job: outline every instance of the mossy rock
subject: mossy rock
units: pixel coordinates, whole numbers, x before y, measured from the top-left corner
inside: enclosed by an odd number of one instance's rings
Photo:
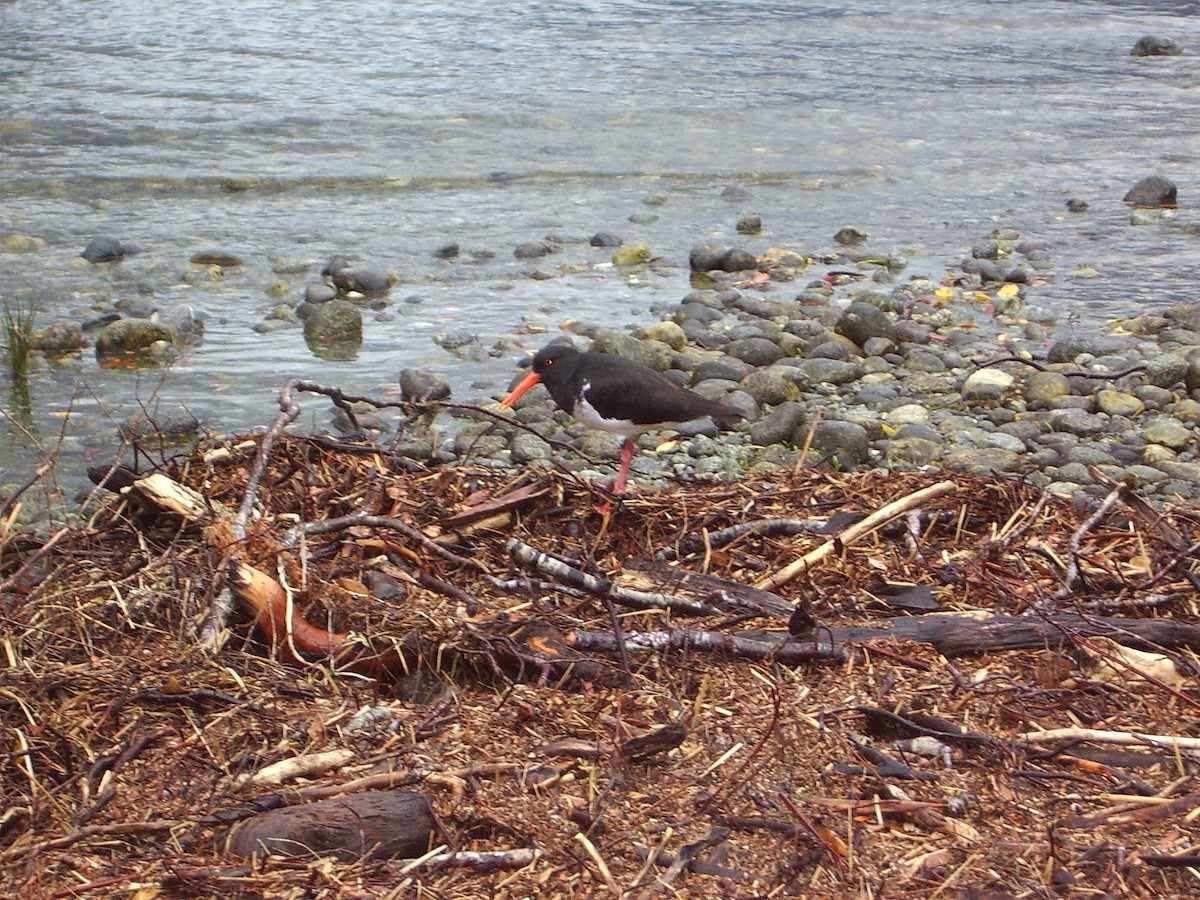
[[[104,358],[145,351],[158,341],[165,341],[174,345],[176,339],[174,331],[164,324],[146,319],[121,319],[104,327],[97,337],[95,347],[96,356]]]

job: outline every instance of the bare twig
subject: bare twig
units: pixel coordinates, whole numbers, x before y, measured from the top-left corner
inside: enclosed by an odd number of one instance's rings
[[[1200,738],[1186,736],[1147,734],[1132,732],[1111,731],[1074,727],[1066,727],[1016,734],[1015,740],[1025,743],[1036,744],[1081,741],[1112,744],[1124,746],[1148,746],[1179,753],[1195,758],[1200,758]]]
[[[258,488],[265,471],[275,441],[285,427],[296,419],[301,409],[292,397],[292,390],[303,389],[310,383],[302,380],[293,380],[286,383],[280,393],[278,401],[281,410],[273,423],[263,436],[248,478],[243,500],[233,523],[233,532],[240,541],[246,538],[246,527],[257,496]]]
[[[236,600],[232,591],[228,585],[223,585],[211,605],[208,613],[198,635],[198,640],[202,648],[211,654],[218,652],[225,643],[228,620],[236,606]]]
[[[786,536],[801,533],[819,533],[829,524],[823,520],[817,520],[784,518],[782,519],[768,519],[738,524],[703,535],[689,535],[681,539],[675,546],[663,548],[657,552],[656,558],[666,561],[673,560],[701,551],[707,546],[713,549],[721,548],[746,535],[753,534],[765,536]]]
[[[797,641],[793,640],[765,641],[719,632],[673,629],[659,632],[630,632],[625,635],[625,644],[630,650],[663,652],[667,650],[717,652],[735,657],[758,660],[769,660],[790,666],[820,661],[843,662],[848,658],[848,651],[824,641]],[[570,636],[570,644],[577,650],[596,650],[612,652],[617,651],[617,641],[613,634],[605,632],[575,631]]]
[[[1145,364],[1138,364],[1115,373],[1099,373],[1083,371],[1070,371],[1058,373],[1066,377],[1081,377],[1100,380],[1116,380],[1137,372],[1144,371],[1149,367]],[[1007,356],[980,363],[971,369],[968,375],[985,368],[1007,362],[1015,362],[1023,364],[1042,372],[1050,372],[1055,371],[1048,366],[1031,359],[1017,356]]]
[[[619,587],[609,580],[585,573],[516,539],[509,539],[505,548],[519,565],[535,569],[543,574],[563,581],[569,585],[599,596],[606,596],[619,605],[636,609],[668,609],[674,612],[687,615],[709,615],[720,612],[715,606],[670,595],[639,591]]]
[[[753,587],[765,590],[773,590],[800,575],[833,553],[855,542],[881,526],[921,504],[953,492],[958,488],[953,481],[943,481],[915,492],[886,505],[827,541],[823,544],[782,569],[759,580]]]
[[[1079,564],[1078,559],[1084,538],[1102,522],[1130,488],[1123,482],[1116,485],[1104,499],[1093,513],[1075,530],[1068,543],[1070,554],[1063,580],[1063,586],[1051,597],[1051,602],[1059,601],[1070,595],[1074,588],[1074,583],[1079,573]]]

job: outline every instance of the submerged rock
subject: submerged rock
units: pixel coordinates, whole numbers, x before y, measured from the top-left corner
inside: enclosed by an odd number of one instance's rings
[[[161,413],[157,411],[150,413],[138,412],[119,426],[120,434],[127,439],[144,441],[153,440],[175,443],[189,440],[195,437],[201,429],[201,423],[194,415],[185,409],[175,412]]]
[[[215,266],[223,269],[240,267],[244,264],[241,258],[232,253],[216,250],[198,252],[192,256],[191,263],[199,265]]]
[[[85,344],[81,327],[75,323],[57,322],[34,334],[32,341],[32,347],[40,351],[48,357],[62,357],[80,351]]]
[[[172,329],[165,324],[145,319],[121,319],[105,326],[96,338],[95,351],[97,358],[109,358],[120,355],[148,351],[158,340],[174,344],[176,337]]]
[[[98,263],[120,260],[129,254],[129,250],[124,246],[120,240],[110,236],[101,236],[92,239],[79,255],[89,262]]]
[[[627,246],[620,247],[613,252],[611,260],[614,265],[624,267],[643,265],[653,259],[653,253],[646,244],[635,244]]]
[[[363,334],[362,317],[358,307],[346,300],[335,300],[312,307],[305,321],[304,333],[306,341],[311,345],[325,345],[339,343],[361,343]]]
[[[1177,187],[1171,180],[1159,175],[1152,175],[1142,179],[1129,189],[1122,201],[1134,207],[1147,208],[1174,208],[1177,204]]]
[[[1170,38],[1152,35],[1145,35],[1138,39],[1130,51],[1130,55],[1135,57],[1158,56],[1170,56],[1183,54],[1183,45]]]

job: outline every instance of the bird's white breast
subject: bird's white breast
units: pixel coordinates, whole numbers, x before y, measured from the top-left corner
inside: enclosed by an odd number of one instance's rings
[[[603,417],[587,400],[590,383],[585,381],[582,388],[582,397],[577,402],[572,414],[576,420],[589,427],[622,435],[626,437],[633,437],[644,432],[661,428],[669,428],[678,423],[662,423],[654,425],[638,425],[627,419],[618,420]]]

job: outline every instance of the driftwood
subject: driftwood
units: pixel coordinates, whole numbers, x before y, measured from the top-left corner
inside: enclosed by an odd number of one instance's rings
[[[313,658],[331,661],[336,669],[375,676],[405,671],[406,664],[399,650],[391,648],[379,652],[367,651],[353,635],[328,631],[307,621],[295,608],[290,597],[277,580],[233,555],[226,570],[227,585],[235,597],[252,615],[273,655],[292,665],[305,665]],[[231,553],[240,543],[234,536],[235,525],[226,515],[212,509],[200,494],[160,474],[154,474],[136,482],[127,490],[135,497],[152,508],[173,513],[187,522],[204,526],[207,540],[214,548]]]
[[[761,634],[753,637],[710,631],[674,630],[665,632],[628,633],[625,637],[625,644],[630,650],[660,651],[715,652],[738,658],[773,661],[783,665],[793,666],[816,662],[844,662],[848,657],[847,652],[824,641],[800,641],[781,639],[763,639]],[[602,632],[575,631],[567,641],[574,649],[610,652],[617,651],[617,639],[615,635]]]
[[[1084,741],[1128,746],[1151,747],[1185,755],[1195,758],[1200,757],[1200,738],[1186,736],[1134,733],[1071,727],[1029,732],[1017,735],[1017,739],[1029,743],[1055,743]]]
[[[949,480],[916,491],[882,507],[828,540],[817,548],[776,572],[759,580],[754,586],[763,590],[770,590],[785,584],[813,567],[832,554],[857,541],[878,528],[924,503],[938,498],[957,490],[957,485]]]
[[[661,593],[621,588],[611,580],[588,574],[554,557],[539,551],[527,544],[511,538],[506,544],[506,548],[517,564],[537,571],[544,575],[564,582],[568,585],[611,600],[619,605],[635,609],[664,609],[683,615],[710,615],[720,612],[716,606],[688,598],[673,596]]]
[[[228,846],[231,853],[243,857],[266,854],[296,857],[332,855],[341,860],[419,857],[426,853],[437,834],[437,826],[428,800],[423,795],[409,791],[375,791],[318,801],[305,805],[272,810],[248,819],[231,833]]]
[[[711,615],[720,613],[788,619],[796,610],[795,605],[772,593],[726,580],[683,570],[645,559],[627,561],[621,572],[611,579],[595,576],[513,538],[505,545],[515,562],[568,585],[611,600],[618,605],[636,609],[665,609],[681,615]]]
[[[735,582],[646,559],[631,559],[624,562],[621,572],[612,579],[616,586],[648,592],[668,590],[674,595],[694,600],[732,614],[757,615],[786,620],[796,612],[796,605],[773,593]]]
[[[1132,646],[1148,648],[1200,649],[1200,627],[1171,619],[1142,619],[1064,614],[1043,617],[998,615],[971,616],[960,613],[937,613],[918,616],[888,618],[875,625],[829,627],[821,626],[815,633],[837,645],[889,638],[930,644],[947,657],[973,656],[995,651],[1050,648],[1072,645],[1076,638],[1106,636]]]

